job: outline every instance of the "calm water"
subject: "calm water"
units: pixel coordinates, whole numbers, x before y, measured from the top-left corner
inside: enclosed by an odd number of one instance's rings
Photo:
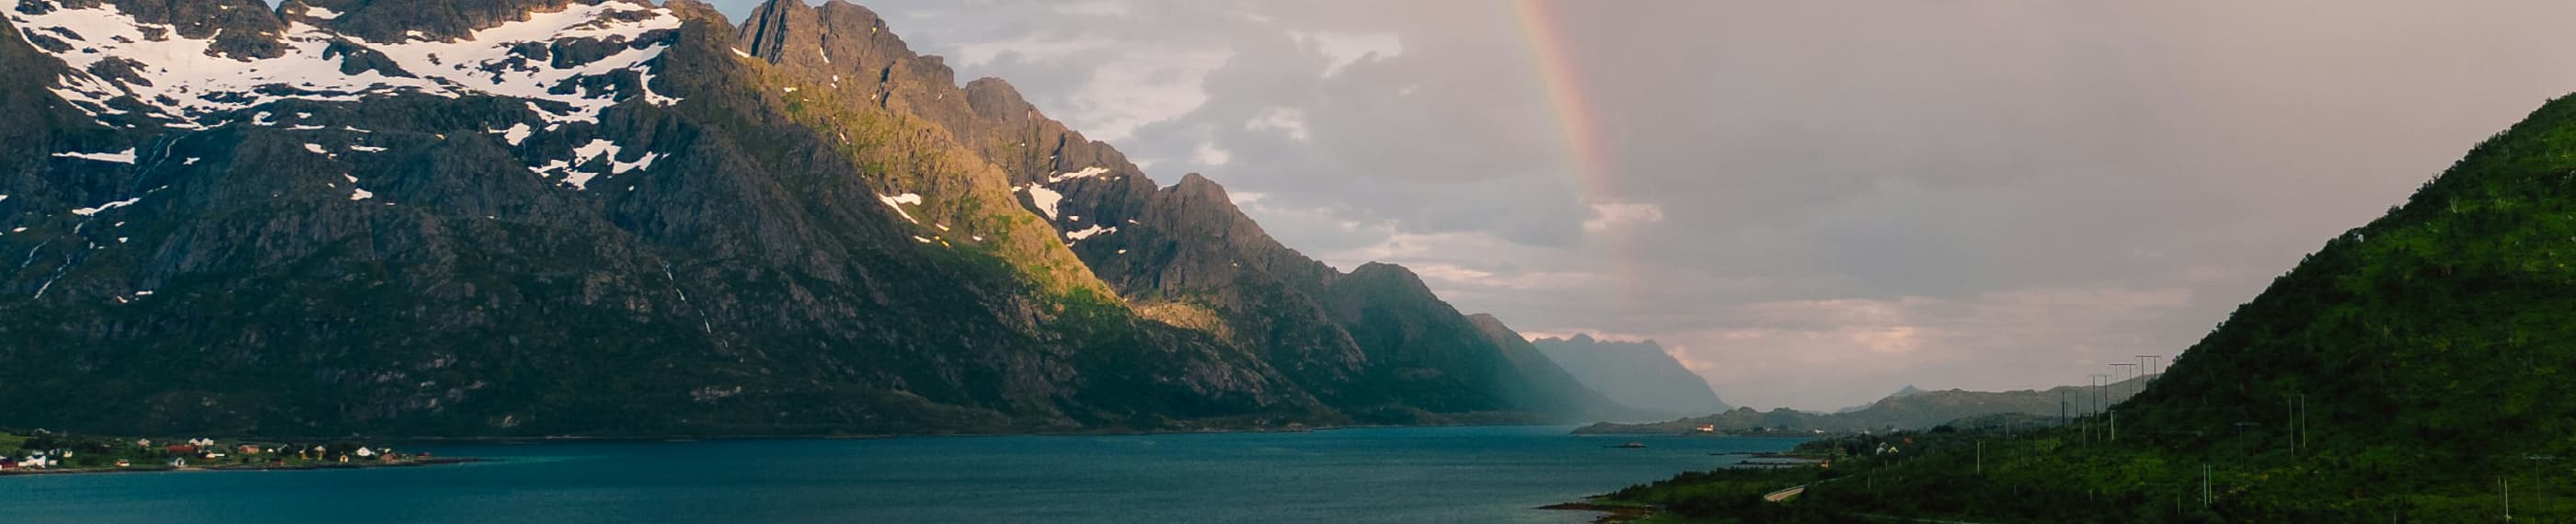
[[[1588,514],[1529,509],[1738,459],[1709,453],[1786,450],[1797,439],[1571,436],[1564,426],[1364,429],[1285,434],[1208,434],[1129,436],[906,438],[878,440],[795,440],[428,447],[439,455],[489,457],[496,462],[446,466],[335,471],[195,472],[0,477],[0,520],[38,522],[1063,522],[1585,522]],[[1605,448],[1631,439],[1648,443],[1648,449]]]

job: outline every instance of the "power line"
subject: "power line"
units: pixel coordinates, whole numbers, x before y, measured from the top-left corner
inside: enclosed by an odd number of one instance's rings
[[[2122,373],[2134,373],[2134,367],[2138,364],[2130,363],[2113,363],[2109,365],[2113,368],[2115,376],[2122,376],[2121,381],[2114,383],[2114,396],[2117,396],[2119,385],[2128,383],[2129,381]]]

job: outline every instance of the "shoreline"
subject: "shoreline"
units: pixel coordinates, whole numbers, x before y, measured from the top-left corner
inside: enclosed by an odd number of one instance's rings
[[[1623,524],[1637,522],[1664,514],[1663,508],[1650,505],[1612,501],[1606,499],[1608,494],[1583,497],[1580,501],[1551,504],[1534,508],[1540,510],[1602,512],[1591,524]],[[1745,456],[1749,460],[1741,460],[1733,464],[1722,465],[1716,469],[1771,469],[1805,467],[1814,466],[1826,459],[1790,451],[1784,452],[1712,453],[1711,456]],[[1788,460],[1792,462],[1753,462],[1749,459],[1763,459]]]
[[[1620,524],[1638,521],[1653,516],[1660,511],[1656,508],[1648,506],[1603,502],[1598,495],[1579,502],[1568,502],[1539,506],[1533,509],[1551,511],[1576,511],[1597,513],[1602,514],[1591,520],[1592,524]]]
[[[365,462],[289,465],[262,465],[256,464],[170,467],[165,465],[134,467],[23,469],[0,470],[0,477],[133,473],[170,473],[193,472],[248,471],[275,471],[390,468],[432,466],[487,462],[492,460],[472,457],[442,457],[438,458],[391,462]]]
[[[771,440],[873,440],[907,438],[1073,437],[1092,436],[1144,436],[1210,434],[1301,433],[1363,429],[1494,427],[1532,426],[1537,427],[1577,425],[1569,423],[1463,423],[1459,424],[1399,424],[1314,426],[1295,428],[1242,428],[1220,429],[1070,431],[1062,432],[926,433],[858,434],[743,434],[721,435],[555,435],[533,436],[440,436],[405,437],[385,436],[361,437],[402,444],[483,444],[506,445],[581,442],[606,443],[636,442],[748,441]],[[301,438],[256,436],[243,438]]]

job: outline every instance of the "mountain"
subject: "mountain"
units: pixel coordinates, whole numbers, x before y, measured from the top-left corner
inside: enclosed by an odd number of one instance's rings
[[[938,57],[913,54],[875,14],[851,4],[774,1],[737,26],[703,3],[614,0],[206,0],[0,0],[11,39],[0,39],[0,58],[21,72],[0,79],[0,250],[18,259],[0,274],[0,423],[106,433],[208,432],[253,435],[611,435],[1173,430],[1330,424],[1544,419],[1565,402],[1533,398],[1547,371],[1520,368],[1401,267],[1372,265],[1344,275],[1267,239],[1201,176],[1159,189],[1116,152],[1042,117],[996,79],[958,86]]]
[[[877,31],[884,23],[865,9],[836,1],[812,8],[800,2],[770,1],[754,11],[742,30],[747,52],[809,82],[839,82],[845,78],[879,78],[874,98],[881,106],[903,107],[1000,168],[1021,205],[1040,226],[1053,228],[1096,277],[1148,318],[1207,334],[1248,350],[1325,402],[1369,423],[1410,423],[1458,421],[1531,408],[1530,391],[1574,391],[1550,382],[1552,370],[1524,372],[1453,307],[1438,299],[1416,275],[1398,266],[1371,263],[1343,273],[1276,242],[1235,206],[1220,185],[1194,172],[1161,187],[1110,144],[1095,142],[1042,114],[1004,80],[979,78],[959,89],[938,57],[913,56],[889,35],[872,40],[834,36]],[[860,58],[870,53],[889,53],[891,65]],[[1555,404],[1577,410],[1591,401],[1576,399]]]
[[[2576,456],[2576,414],[2563,399],[2576,397],[2576,384],[2562,378],[2576,360],[2576,327],[2566,313],[2576,310],[2576,249],[2576,192],[2569,183],[2576,167],[2576,101],[2564,96],[2549,102],[2506,131],[2487,139],[2384,216],[2329,240],[2177,358],[2162,381],[2115,411],[2145,427],[2201,429],[2191,434],[2164,436],[2179,447],[2260,454],[2284,469],[2322,470],[2329,481],[2308,489],[2367,484],[2371,478],[2404,479],[2363,491],[2372,496],[2421,495],[2400,505],[2430,514],[2446,504],[2492,503],[2493,471],[2531,472],[2537,457]],[[2247,420],[2260,424],[2251,431],[2209,431]],[[2551,521],[2576,516],[2563,507]],[[2429,473],[2416,464],[2447,464]]]
[[[1542,338],[1529,342],[1550,360],[1574,374],[1583,384],[1601,392],[1620,404],[1655,413],[1676,414],[1722,412],[1731,409],[1714,392],[1706,380],[1682,365],[1654,341],[1630,342],[1596,340],[1587,334],[1577,334],[1570,338]]]
[[[1910,396],[1924,392],[1925,391],[1909,384],[1883,398],[1894,398]],[[1874,400],[1872,403],[1845,407],[1834,411],[1836,413],[1846,413],[1858,411],[1868,408],[1876,403]]]
[[[2087,386],[2063,386],[2042,390],[2021,390],[2002,392],[1981,392],[1956,389],[1929,391],[1909,386],[1868,405],[1827,414],[1778,408],[1767,412],[1744,408],[1707,415],[1646,424],[1597,424],[1576,430],[1582,434],[1666,434],[1691,432],[1706,424],[1718,433],[1899,431],[1929,429],[1958,421],[1994,415],[2027,415],[2045,418],[2053,426],[2064,416],[2078,416],[2127,399],[2155,380],[2154,375],[2126,380],[2098,388]]]
[[[2119,433],[2062,429],[2003,438],[1990,433],[1912,435],[1901,460],[1870,459],[1867,439],[1824,441],[1801,451],[1840,456],[1830,472],[1800,472],[1714,490],[1747,477],[1716,472],[1631,489],[1618,498],[1702,516],[1738,516],[1740,509],[1764,510],[1761,484],[1798,483],[1833,477],[1874,479],[1863,489],[1807,490],[1794,511],[1841,513],[1797,517],[1821,521],[1878,515],[1982,521],[2293,522],[2467,522],[2505,518],[2550,522],[2576,519],[2576,506],[2548,503],[2576,494],[2566,482],[2566,457],[2576,456],[2576,412],[2565,399],[2576,396],[2576,382],[2562,379],[2576,358],[2576,267],[2576,98],[2552,99],[2515,126],[2486,140],[2387,214],[2327,241],[2219,324],[2139,394],[2082,424]]]
[[[1528,377],[1532,383],[1521,402],[1540,406],[1553,412],[1574,414],[1583,418],[1629,420],[1653,416],[1651,411],[1638,409],[1604,393],[1586,383],[1548,357],[1525,337],[1510,328],[1494,315],[1479,313],[1467,317],[1484,339],[1499,347],[1510,366],[1507,373]]]

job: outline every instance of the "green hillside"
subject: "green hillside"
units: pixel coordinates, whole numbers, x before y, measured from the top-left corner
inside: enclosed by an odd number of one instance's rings
[[[2509,495],[2513,520],[2565,522],[2576,514],[2576,443],[2576,385],[2562,377],[2576,359],[2576,272],[2567,265],[2576,255],[2576,100],[2552,100],[2513,128],[2484,142],[2386,216],[2330,240],[2179,357],[2164,378],[2113,410],[2121,430],[2117,441],[2087,440],[2075,428],[2009,438],[1987,432],[1888,436],[1923,440],[1901,458],[1875,455],[1872,443],[1827,440],[1808,447],[1810,452],[1847,455],[1830,470],[1810,470],[1807,480],[1843,479],[1809,491],[1789,519],[1860,513],[2002,521],[2460,522],[2504,519]],[[1715,489],[1726,473],[1632,489],[1623,495],[1711,518],[1740,507],[1748,489]]]

